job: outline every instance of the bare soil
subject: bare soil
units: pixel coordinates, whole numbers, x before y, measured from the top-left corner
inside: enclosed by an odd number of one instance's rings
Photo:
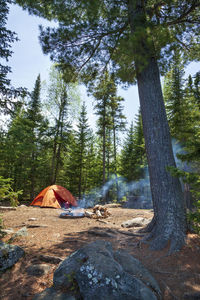
[[[191,293],[200,292],[200,237],[194,234],[188,234],[187,242],[181,251],[177,252],[172,255],[168,256],[168,248],[161,251],[151,251],[147,244],[139,243],[142,237],[136,234],[136,228],[121,228],[122,222],[132,219],[132,218],[141,216],[151,219],[153,214],[151,210],[139,210],[120,208],[109,208],[110,216],[102,221],[88,218],[65,219],[59,218],[61,210],[57,209],[30,207],[18,207],[16,211],[7,211],[3,212],[4,228],[12,228],[15,232],[24,226],[27,226],[28,236],[20,237],[14,240],[13,244],[20,246],[25,250],[25,256],[18,261],[13,267],[1,275],[0,282],[0,299],[7,300],[19,300],[23,299],[31,300],[35,294],[42,291],[46,288],[51,286],[53,282],[53,272],[57,268],[57,264],[49,264],[52,268],[49,274],[38,277],[28,275],[26,271],[27,267],[33,264],[44,263],[41,259],[40,255],[57,256],[64,259],[73,252],[88,243],[99,239],[103,239],[112,243],[114,249],[122,248],[126,250],[141,261],[157,280],[160,286],[164,300],[185,299],[185,293]],[[10,239],[12,235],[6,235],[2,240],[6,242]],[[30,218],[37,218],[31,222]]]

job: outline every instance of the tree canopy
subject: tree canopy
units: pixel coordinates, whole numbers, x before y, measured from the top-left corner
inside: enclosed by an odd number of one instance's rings
[[[11,112],[13,106],[18,101],[13,101],[13,98],[20,95],[24,95],[26,91],[25,89],[12,87],[10,80],[7,76],[11,72],[11,68],[7,65],[6,65],[1,62],[0,65],[0,111],[7,112],[5,113]],[[13,51],[12,53],[11,47],[13,42],[18,40],[17,34],[16,33],[12,31],[7,29],[6,26],[9,10],[9,4],[13,1],[9,0],[4,1],[0,0],[0,57],[1,61],[3,60],[7,62],[12,55]]]
[[[70,67],[72,70],[81,71],[84,75],[85,80],[94,76],[108,65],[109,67],[122,82],[129,83],[134,81],[135,69],[135,62],[145,64],[145,57],[153,55],[146,52],[142,42],[145,35],[149,36],[148,41],[149,46],[152,43],[151,38],[152,36],[154,47],[150,47],[155,54],[160,64],[161,70],[165,69],[173,54],[173,49],[178,45],[189,60],[197,58],[199,55],[198,30],[199,18],[198,12],[199,6],[199,0],[173,0],[157,1],[159,0],[138,1],[126,0],[102,1],[96,0],[90,1],[84,0],[56,1],[50,0],[46,1],[16,0],[24,9],[28,9],[29,13],[37,15],[57,22],[58,26],[54,28],[47,27],[47,28],[40,27],[40,40],[44,53],[49,54],[52,60],[57,62],[62,66],[63,70]],[[133,3],[137,11],[140,6],[143,10],[137,16],[135,26],[136,29],[134,37],[131,32],[130,7]]]

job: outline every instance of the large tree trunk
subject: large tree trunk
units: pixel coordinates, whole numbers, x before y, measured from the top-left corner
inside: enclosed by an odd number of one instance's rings
[[[151,249],[161,249],[165,247],[169,241],[171,242],[170,251],[178,250],[185,244],[186,225],[185,206],[180,182],[178,178],[172,177],[166,167],[172,166],[175,167],[175,162],[173,154],[169,128],[167,120],[161,88],[159,71],[156,59],[152,54],[153,50],[145,40],[144,34],[141,43],[142,51],[146,51],[145,60],[142,65],[136,60],[136,65],[137,79],[142,117],[145,142],[149,171],[152,197],[154,208],[154,217],[150,227],[151,231],[145,240],[150,240]],[[141,0],[129,0],[129,10],[130,24],[133,35],[138,26],[141,26],[144,21],[144,13]]]

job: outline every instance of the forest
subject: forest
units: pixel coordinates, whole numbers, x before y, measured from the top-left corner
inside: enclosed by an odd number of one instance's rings
[[[200,71],[193,75],[185,76],[185,68],[190,62],[199,60],[199,1],[141,1],[137,0],[121,1],[35,1],[24,0],[8,1],[0,1],[0,58],[0,104],[2,118],[8,118],[8,124],[0,127],[0,200],[11,200],[12,204],[29,203],[44,187],[55,184],[66,187],[80,201],[86,200],[90,203],[101,203],[134,201],[135,197],[143,195],[145,189],[148,189],[148,199],[144,199],[154,208],[154,217],[148,229],[151,248],[162,248],[171,240],[171,251],[181,248],[184,242],[188,226],[193,223],[193,230],[200,231],[200,110]],[[9,78],[10,69],[7,62],[12,53],[12,43],[18,39],[17,34],[7,29],[6,25],[10,2],[18,4],[30,14],[56,21],[58,26],[54,28],[40,28],[40,43],[44,53],[50,55],[52,66],[49,76],[49,81],[44,87],[39,74],[35,80],[34,89],[30,92],[25,87],[13,88]],[[117,94],[119,85],[131,85],[137,83],[139,92],[140,108],[135,119],[128,127],[123,109],[124,99]],[[89,125],[86,105],[79,92],[79,84],[85,84],[89,93],[94,100],[94,113],[97,117],[96,132]],[[160,81],[161,75],[163,79],[162,87]]]

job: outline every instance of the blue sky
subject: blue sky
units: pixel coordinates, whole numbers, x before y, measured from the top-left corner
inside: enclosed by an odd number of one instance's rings
[[[39,32],[38,27],[39,23],[45,26],[51,24],[42,18],[28,15],[28,12],[24,11],[19,7],[15,5],[12,5],[9,13],[7,27],[17,33],[20,40],[12,45],[13,54],[8,63],[12,69],[12,73],[8,75],[13,85],[16,87],[23,86],[27,88],[31,91],[32,90],[36,79],[39,73],[40,73],[42,80],[48,80],[48,75],[51,64],[49,57],[44,55],[40,46],[38,38]],[[119,95],[125,98],[124,108],[124,112],[129,123],[133,120],[138,111],[139,103],[137,88],[137,86],[133,86],[126,90],[119,88]],[[81,87],[81,98],[85,101],[88,108],[88,115],[91,126],[94,126],[95,120],[92,105],[93,99],[88,97],[85,89]],[[200,64],[192,63],[187,69],[187,74],[195,74],[200,68]]]

